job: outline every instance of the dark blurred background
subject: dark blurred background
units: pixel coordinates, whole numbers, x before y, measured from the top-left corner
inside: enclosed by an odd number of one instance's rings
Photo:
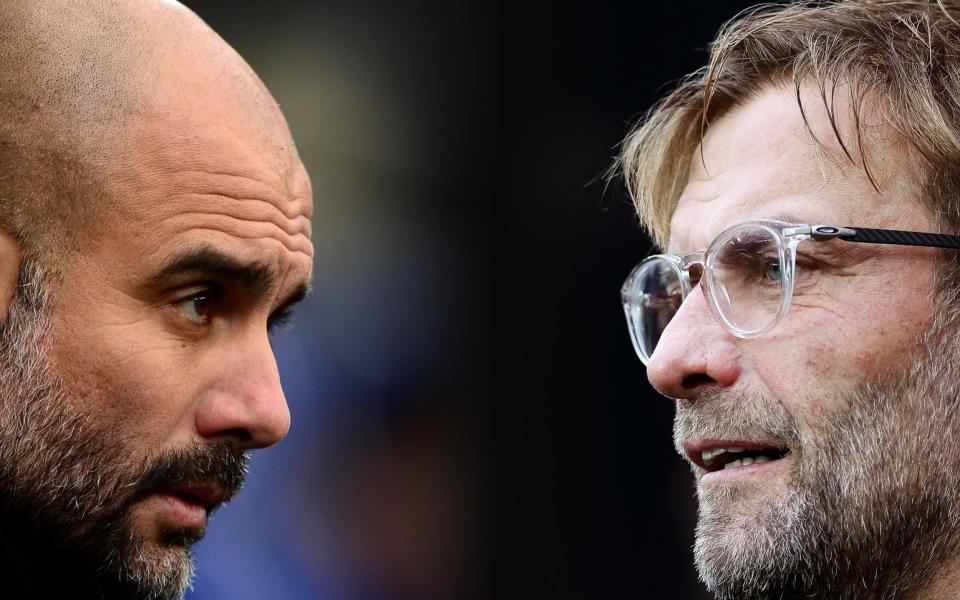
[[[283,445],[257,453],[245,493],[215,516],[208,537],[197,547],[198,573],[190,599],[374,600],[666,598],[705,599],[691,563],[695,504],[689,470],[671,448],[672,405],[651,391],[628,339],[618,295],[623,278],[649,250],[620,184],[606,185],[603,176],[625,132],[671,82],[706,62],[706,46],[724,21],[746,6],[746,2],[574,3],[369,2],[285,0],[242,2],[187,0],[188,4],[247,59],[281,103],[315,188],[315,291],[274,344],[295,424]]]

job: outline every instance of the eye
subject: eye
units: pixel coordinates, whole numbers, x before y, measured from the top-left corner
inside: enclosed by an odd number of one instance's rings
[[[765,271],[765,275],[768,280],[773,281],[779,282],[782,278],[782,274],[779,261],[770,261],[766,263]]]
[[[205,325],[209,323],[211,318],[211,312],[215,299],[215,292],[210,289],[205,289],[180,300],[175,303],[177,310],[185,317],[194,323],[200,325]]]

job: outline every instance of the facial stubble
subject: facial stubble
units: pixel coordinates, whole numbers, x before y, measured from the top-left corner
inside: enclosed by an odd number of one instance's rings
[[[697,487],[699,514],[694,557],[702,580],[719,600],[826,598],[841,600],[891,600],[909,597],[929,584],[958,550],[960,533],[960,445],[960,367],[953,328],[941,323],[931,328],[902,369],[891,369],[848,392],[821,399],[823,405],[840,407],[801,425],[776,399],[715,391],[678,404],[675,440],[709,437],[720,439],[763,439],[791,448],[786,476],[774,486],[746,482]]]
[[[170,600],[182,597],[191,582],[194,566],[188,550],[203,534],[203,530],[163,527],[156,539],[148,539],[134,527],[134,513],[139,503],[160,487],[195,481],[216,481],[230,497],[242,486],[248,457],[225,442],[156,453],[124,433],[125,429],[117,417],[87,412],[69,396],[66,385],[57,378],[48,359],[50,302],[44,275],[25,264],[18,289],[0,335],[0,504],[6,527],[16,522],[18,535],[32,538],[25,546],[53,548],[73,564],[84,565],[103,597],[151,600]]]

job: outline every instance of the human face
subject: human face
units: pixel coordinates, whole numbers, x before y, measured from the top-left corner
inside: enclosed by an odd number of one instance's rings
[[[67,394],[65,383],[52,372],[49,354],[50,300],[49,280],[36,264],[24,263],[19,288],[9,307],[0,335],[0,398],[6,399],[0,419],[0,484],[4,534],[27,565],[41,563],[41,572],[56,571],[65,584],[82,596],[96,589],[99,598],[171,600],[182,596],[192,577],[193,566],[186,549],[203,534],[203,526],[165,526],[153,544],[133,527],[134,511],[141,502],[164,489],[196,494],[218,494],[216,498],[207,495],[205,510],[212,510],[218,501],[226,501],[242,486],[246,465],[245,453],[228,442],[172,449],[159,449],[143,457],[131,456],[132,443],[115,423],[87,410]],[[46,584],[41,580],[33,582],[41,591]]]
[[[175,106],[149,113],[123,133],[123,150],[103,172],[109,208],[98,222],[80,235],[51,291],[49,357],[51,373],[61,382],[69,407],[99,431],[108,432],[123,451],[119,458],[122,477],[156,463],[158,457],[178,457],[181,467],[219,455],[226,471],[229,457],[281,441],[291,424],[268,335],[268,325],[304,295],[311,273],[312,247],[310,240],[311,189],[282,118],[254,123],[227,96],[208,98],[186,111]],[[138,542],[126,567],[143,574],[187,569],[189,544],[202,534],[209,512],[231,492],[222,477],[193,470],[198,480],[156,480],[157,486],[138,497],[124,510],[129,535]]]
[[[820,272],[818,287],[795,292],[790,312],[773,330],[753,340],[734,337],[714,318],[699,289],[693,290],[666,329],[648,365],[649,380],[661,393],[677,400],[676,445],[694,469],[700,506],[697,546],[698,565],[705,580],[717,589],[739,590],[728,597],[753,597],[728,582],[736,575],[771,574],[792,559],[798,566],[809,563],[816,536],[832,532],[844,513],[869,521],[884,511],[843,511],[843,507],[879,505],[897,512],[893,497],[867,485],[839,485],[871,474],[896,480],[904,464],[916,463],[917,457],[889,439],[898,432],[938,432],[918,417],[926,397],[923,376],[910,374],[921,347],[917,340],[932,329],[932,250],[916,248],[813,244],[808,259]],[[712,125],[703,143],[703,162],[696,153],[688,183],[673,217],[668,251],[679,255],[703,250],[721,231],[736,223],[756,219],[782,219],[794,222],[821,222],[930,231],[932,224],[917,202],[916,184],[892,133],[867,123],[869,162],[879,193],[858,165],[846,163],[816,91],[803,88],[804,107],[814,136],[827,146],[827,154],[819,153],[804,123],[793,89],[771,88]],[[880,405],[892,412],[883,431],[889,435],[873,442],[896,456],[870,465],[864,461],[885,454],[858,450],[845,461],[833,460],[852,437],[836,423],[869,423],[870,410]],[[704,463],[703,451],[733,447],[757,449],[780,459],[719,470]],[[921,466],[911,471],[911,488],[925,489],[942,481]],[[840,132],[848,132],[844,106],[837,102]],[[827,497],[827,509],[810,498]],[[824,508],[811,516],[811,506]]]

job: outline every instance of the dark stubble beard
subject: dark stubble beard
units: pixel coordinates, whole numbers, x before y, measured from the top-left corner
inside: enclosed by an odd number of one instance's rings
[[[901,369],[892,369],[837,397],[820,397],[812,400],[838,409],[802,426],[775,399],[713,391],[692,401],[678,401],[674,441],[700,437],[772,440],[792,449],[792,463],[782,494],[758,489],[757,484],[724,485],[721,489],[698,487],[699,513],[694,556],[701,579],[719,600],[826,598],[833,600],[891,600],[911,597],[930,583],[960,547],[960,354],[956,347],[956,326],[940,322],[931,327]],[[735,509],[742,499],[754,510],[746,514]]]
[[[165,530],[159,541],[148,542],[134,532],[130,517],[133,506],[159,487],[194,481],[217,481],[231,497],[242,485],[248,460],[245,454],[224,443],[159,452],[144,448],[128,435],[120,423],[81,410],[52,370],[47,356],[49,303],[44,276],[27,263],[22,270],[20,284],[0,335],[0,501],[5,529],[14,524],[17,532],[13,544],[46,555],[32,558],[46,560],[48,551],[75,565],[84,565],[99,594],[106,598],[170,600],[182,597],[194,573],[189,547],[203,535],[202,529]]]

